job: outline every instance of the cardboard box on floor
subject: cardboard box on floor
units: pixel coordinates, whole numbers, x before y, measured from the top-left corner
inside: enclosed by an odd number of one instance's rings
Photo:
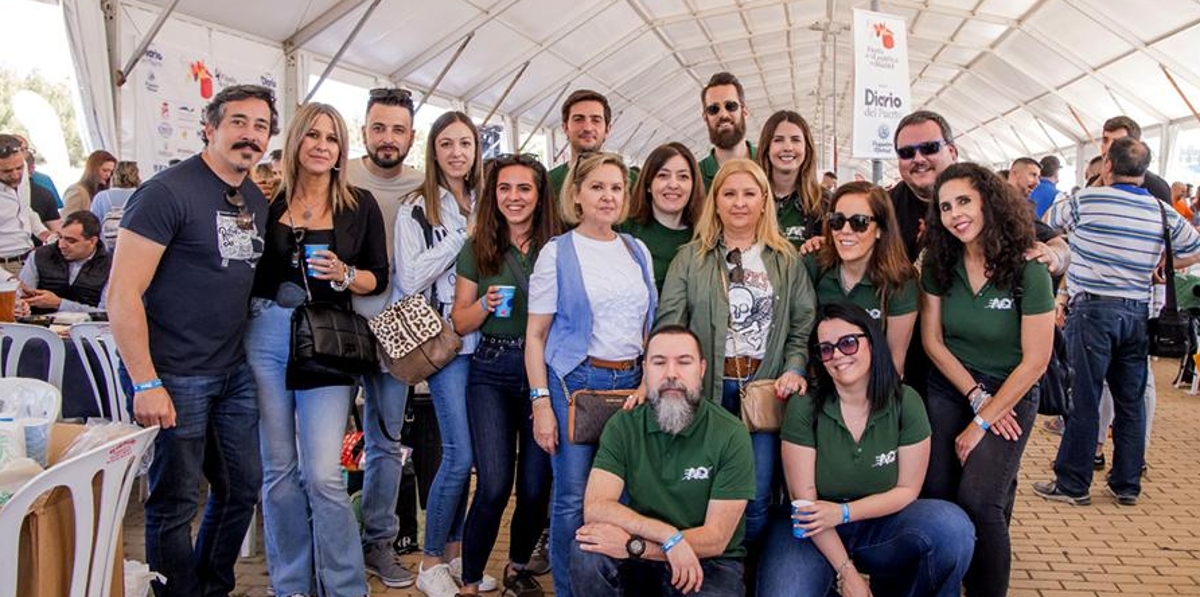
[[[17,595],[35,597],[64,597],[70,593],[72,572],[74,563],[74,513],[71,495],[65,488],[58,488],[44,495],[35,502],[22,525],[20,537]],[[72,441],[86,429],[84,425],[61,423],[55,423],[52,428],[47,451],[50,467],[59,462]],[[123,566],[123,542],[119,535],[113,561],[113,572],[110,596],[124,597]],[[93,490],[99,494],[98,477]]]

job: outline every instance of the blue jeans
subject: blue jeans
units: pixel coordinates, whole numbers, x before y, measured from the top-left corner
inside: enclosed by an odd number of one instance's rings
[[[340,468],[340,453],[353,394],[353,386],[330,386],[301,390],[288,390],[285,381],[290,341],[291,310],[274,302],[255,298],[246,338],[248,359],[257,382],[263,469],[262,495],[266,554],[272,585],[279,596],[296,593],[356,597],[367,593],[362,552],[357,526]]]
[[[364,393],[363,433],[366,453],[362,494],[362,541],[364,545],[394,541],[399,531],[399,522],[395,512],[402,472],[400,432],[403,425],[409,387],[386,372],[375,372],[361,377]],[[380,421],[386,426],[386,432],[380,428]]]
[[[667,563],[644,560],[615,559],[602,554],[581,551],[577,543],[572,546],[572,564],[570,572],[574,585],[575,595],[579,597],[615,597],[653,595],[665,597],[682,597],[682,593],[671,585],[672,570]],[[745,593],[742,561],[736,558],[715,557],[701,560],[703,579],[701,590],[687,595],[701,597],[742,597]],[[789,595],[792,593],[778,593],[778,595]],[[765,596],[774,594],[759,593]]]
[[[756,497],[747,504],[745,513],[746,527],[744,542],[748,545],[756,543],[761,536],[767,523],[769,506],[774,492],[776,479],[780,478],[778,471],[780,464],[780,441],[778,433],[761,433],[751,433],[755,464]],[[725,378],[722,387],[722,407],[740,419],[740,402],[739,383],[736,378]],[[742,383],[749,383],[750,379],[743,379]]]
[[[503,339],[484,336],[472,357],[468,388],[470,399],[469,420],[477,476],[475,493],[464,526],[463,561],[463,580],[467,585],[481,581],[488,558],[496,542],[503,514],[513,490],[514,472],[516,480],[516,503],[510,526],[509,561],[519,564],[527,564],[546,520],[552,476],[550,456],[534,442],[522,339]]]
[[[1065,331],[1069,358],[1074,371],[1073,409],[1066,423],[1054,467],[1057,485],[1062,492],[1074,496],[1089,494],[1094,472],[1092,461],[1095,452],[1102,382],[1107,381],[1113,397],[1113,459],[1107,483],[1119,495],[1140,495],[1140,471],[1144,463],[1146,418],[1145,389],[1147,382],[1147,365],[1148,341],[1146,327],[1148,308],[1145,301],[1099,300],[1077,300],[1072,301]]]
[[[428,494],[424,543],[424,555],[443,558],[447,544],[461,541],[468,496],[470,475],[473,459],[466,401],[471,354],[458,356],[427,380],[437,419],[442,447],[442,459]]]
[[[261,462],[252,456],[259,451],[258,423],[259,417],[254,379],[249,366],[242,363],[223,376],[199,376],[159,374],[176,410],[177,427],[161,430],[154,443],[154,457],[149,470],[150,493],[145,505],[145,541],[147,564],[168,578],[168,585],[154,584],[155,594],[161,597],[227,596],[235,587],[234,567],[243,537],[249,528],[262,479]],[[200,504],[199,481],[202,475],[209,480],[209,494],[194,547],[190,527]],[[129,398],[128,409],[133,412],[132,382],[122,364],[121,377]]]
[[[836,531],[858,571],[869,576],[872,593],[880,597],[959,597],[962,580],[971,560],[975,540],[973,524],[958,506],[942,500],[919,499],[896,513],[882,517],[857,521],[837,526]],[[829,594],[836,580],[834,566],[841,562],[831,564],[811,540],[794,538],[791,519],[773,518],[767,531],[758,574],[757,594],[764,596],[824,597]]]
[[[585,361],[564,377],[547,365],[547,373],[551,404],[558,426],[558,445],[552,460],[553,475],[550,526],[550,558],[553,563],[554,594],[558,597],[571,597],[570,566],[576,531],[583,525],[583,498],[597,445],[572,444],[568,438],[568,395],[579,389],[603,390],[634,389],[640,384],[642,371],[640,365],[632,369],[620,371],[594,367]]]

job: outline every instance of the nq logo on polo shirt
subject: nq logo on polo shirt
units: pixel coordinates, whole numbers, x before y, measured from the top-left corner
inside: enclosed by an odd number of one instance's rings
[[[874,468],[880,468],[895,463],[897,458],[897,450],[891,450],[891,451],[879,454],[875,458]]]
[[[685,481],[698,480],[705,480],[709,479],[711,467],[690,467],[686,469],[681,480]]]
[[[1014,306],[1014,300],[1011,298],[991,298],[985,308],[989,310],[1011,310]]]

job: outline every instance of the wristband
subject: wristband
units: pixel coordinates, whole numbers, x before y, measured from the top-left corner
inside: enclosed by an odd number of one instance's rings
[[[533,402],[541,398],[549,398],[550,394],[547,388],[531,388],[529,391],[529,400]]]
[[[135,394],[158,388],[163,387],[163,381],[159,378],[155,378],[145,382],[134,384],[133,389]]]
[[[661,548],[664,554],[666,554],[679,543],[684,539],[682,532],[677,532],[676,534],[669,538],[662,544]]]
[[[848,503],[844,503],[841,505],[842,513],[842,517],[841,524],[846,524],[850,522],[850,509]]]
[[[987,431],[990,429],[991,425],[980,416],[976,415],[973,420],[973,423],[980,427],[983,431]]]

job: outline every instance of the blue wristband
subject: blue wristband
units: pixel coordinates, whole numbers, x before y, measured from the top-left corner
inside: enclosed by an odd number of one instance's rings
[[[850,522],[850,509],[848,503],[844,503],[841,505],[842,511],[842,519],[841,523],[846,524]]]
[[[162,387],[163,383],[161,379],[156,378],[151,380],[133,385],[134,394]]]
[[[661,548],[664,554],[666,554],[679,543],[684,539],[682,532],[677,532],[676,534],[669,538],[662,544]]]
[[[987,431],[990,429],[991,425],[979,415],[976,415],[973,420],[974,423],[980,427],[983,431]]]

